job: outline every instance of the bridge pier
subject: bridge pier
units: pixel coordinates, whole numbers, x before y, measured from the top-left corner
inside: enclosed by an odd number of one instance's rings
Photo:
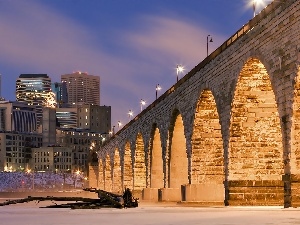
[[[142,192],[142,199],[148,201],[157,202],[159,200],[158,197],[159,188],[144,188]]]
[[[225,191],[224,189],[224,185],[222,184],[206,183],[208,184],[190,184],[182,185],[181,187],[182,201],[187,203],[192,202],[197,202],[197,204],[206,205],[224,205],[224,195]]]
[[[158,189],[158,201],[165,202],[177,202],[181,201],[181,189],[179,188],[162,188]]]
[[[284,206],[285,208],[292,207],[300,207],[300,174],[290,174],[292,175],[287,174],[282,176],[282,179],[284,183]]]

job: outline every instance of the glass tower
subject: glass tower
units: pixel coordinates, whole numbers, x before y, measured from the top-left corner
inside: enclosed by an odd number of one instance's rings
[[[51,90],[51,80],[48,76],[47,74],[21,74],[17,80],[16,81],[16,100],[20,102],[25,102],[29,105],[31,105],[36,106],[37,120],[37,126],[41,125],[42,120],[43,108],[45,106],[49,107],[49,101],[52,105],[53,98],[53,94]]]

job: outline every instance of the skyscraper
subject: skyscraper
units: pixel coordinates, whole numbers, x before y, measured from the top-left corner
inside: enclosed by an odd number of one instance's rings
[[[31,105],[36,106],[37,122],[38,127],[41,124],[42,120],[43,107],[46,106],[50,107],[49,106],[49,102],[51,102],[51,105],[54,99],[51,90],[51,80],[48,76],[47,74],[21,74],[17,80],[16,81],[16,100],[20,102],[25,102],[29,105]]]
[[[100,105],[100,78],[99,76],[89,75],[87,73],[79,72],[75,72],[71,74],[69,74],[61,75],[61,82],[65,82],[67,87],[68,99],[68,103],[74,106],[84,104],[82,103],[89,104]]]
[[[55,94],[55,98],[57,103],[57,108],[66,108],[68,104],[67,105],[68,101],[67,89],[66,82],[60,83],[56,82],[51,85],[52,92]]]

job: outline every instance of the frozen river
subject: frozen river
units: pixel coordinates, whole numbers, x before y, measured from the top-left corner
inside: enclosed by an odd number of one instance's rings
[[[107,208],[97,209],[79,209],[73,210],[69,209],[47,208],[38,208],[44,205],[51,205],[51,202],[42,202],[40,203],[33,202],[29,203],[25,203],[0,207],[0,225],[52,225],[56,224],[61,225],[134,225],[300,225],[300,208],[293,208],[285,209],[281,207],[181,207],[173,205],[161,204],[155,205],[142,202],[138,208],[122,209]]]

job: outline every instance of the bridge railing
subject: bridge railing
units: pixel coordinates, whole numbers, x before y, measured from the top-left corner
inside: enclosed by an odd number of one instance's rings
[[[176,90],[179,86],[185,82],[193,76],[200,70],[206,66],[210,61],[214,59],[230,46],[232,44],[240,38],[246,34],[258,24],[262,20],[278,8],[284,4],[285,0],[276,0],[271,3],[266,7],[258,14],[246,24],[242,26],[239,30],[228,39],[219,47],[208,56],[196,66],[176,83],[163,94],[159,97],[151,104],[129,122],[125,125],[117,132],[110,138],[112,139],[119,135],[122,131],[126,129],[145,114],[147,112],[156,106],[159,102],[163,101],[166,97]]]

